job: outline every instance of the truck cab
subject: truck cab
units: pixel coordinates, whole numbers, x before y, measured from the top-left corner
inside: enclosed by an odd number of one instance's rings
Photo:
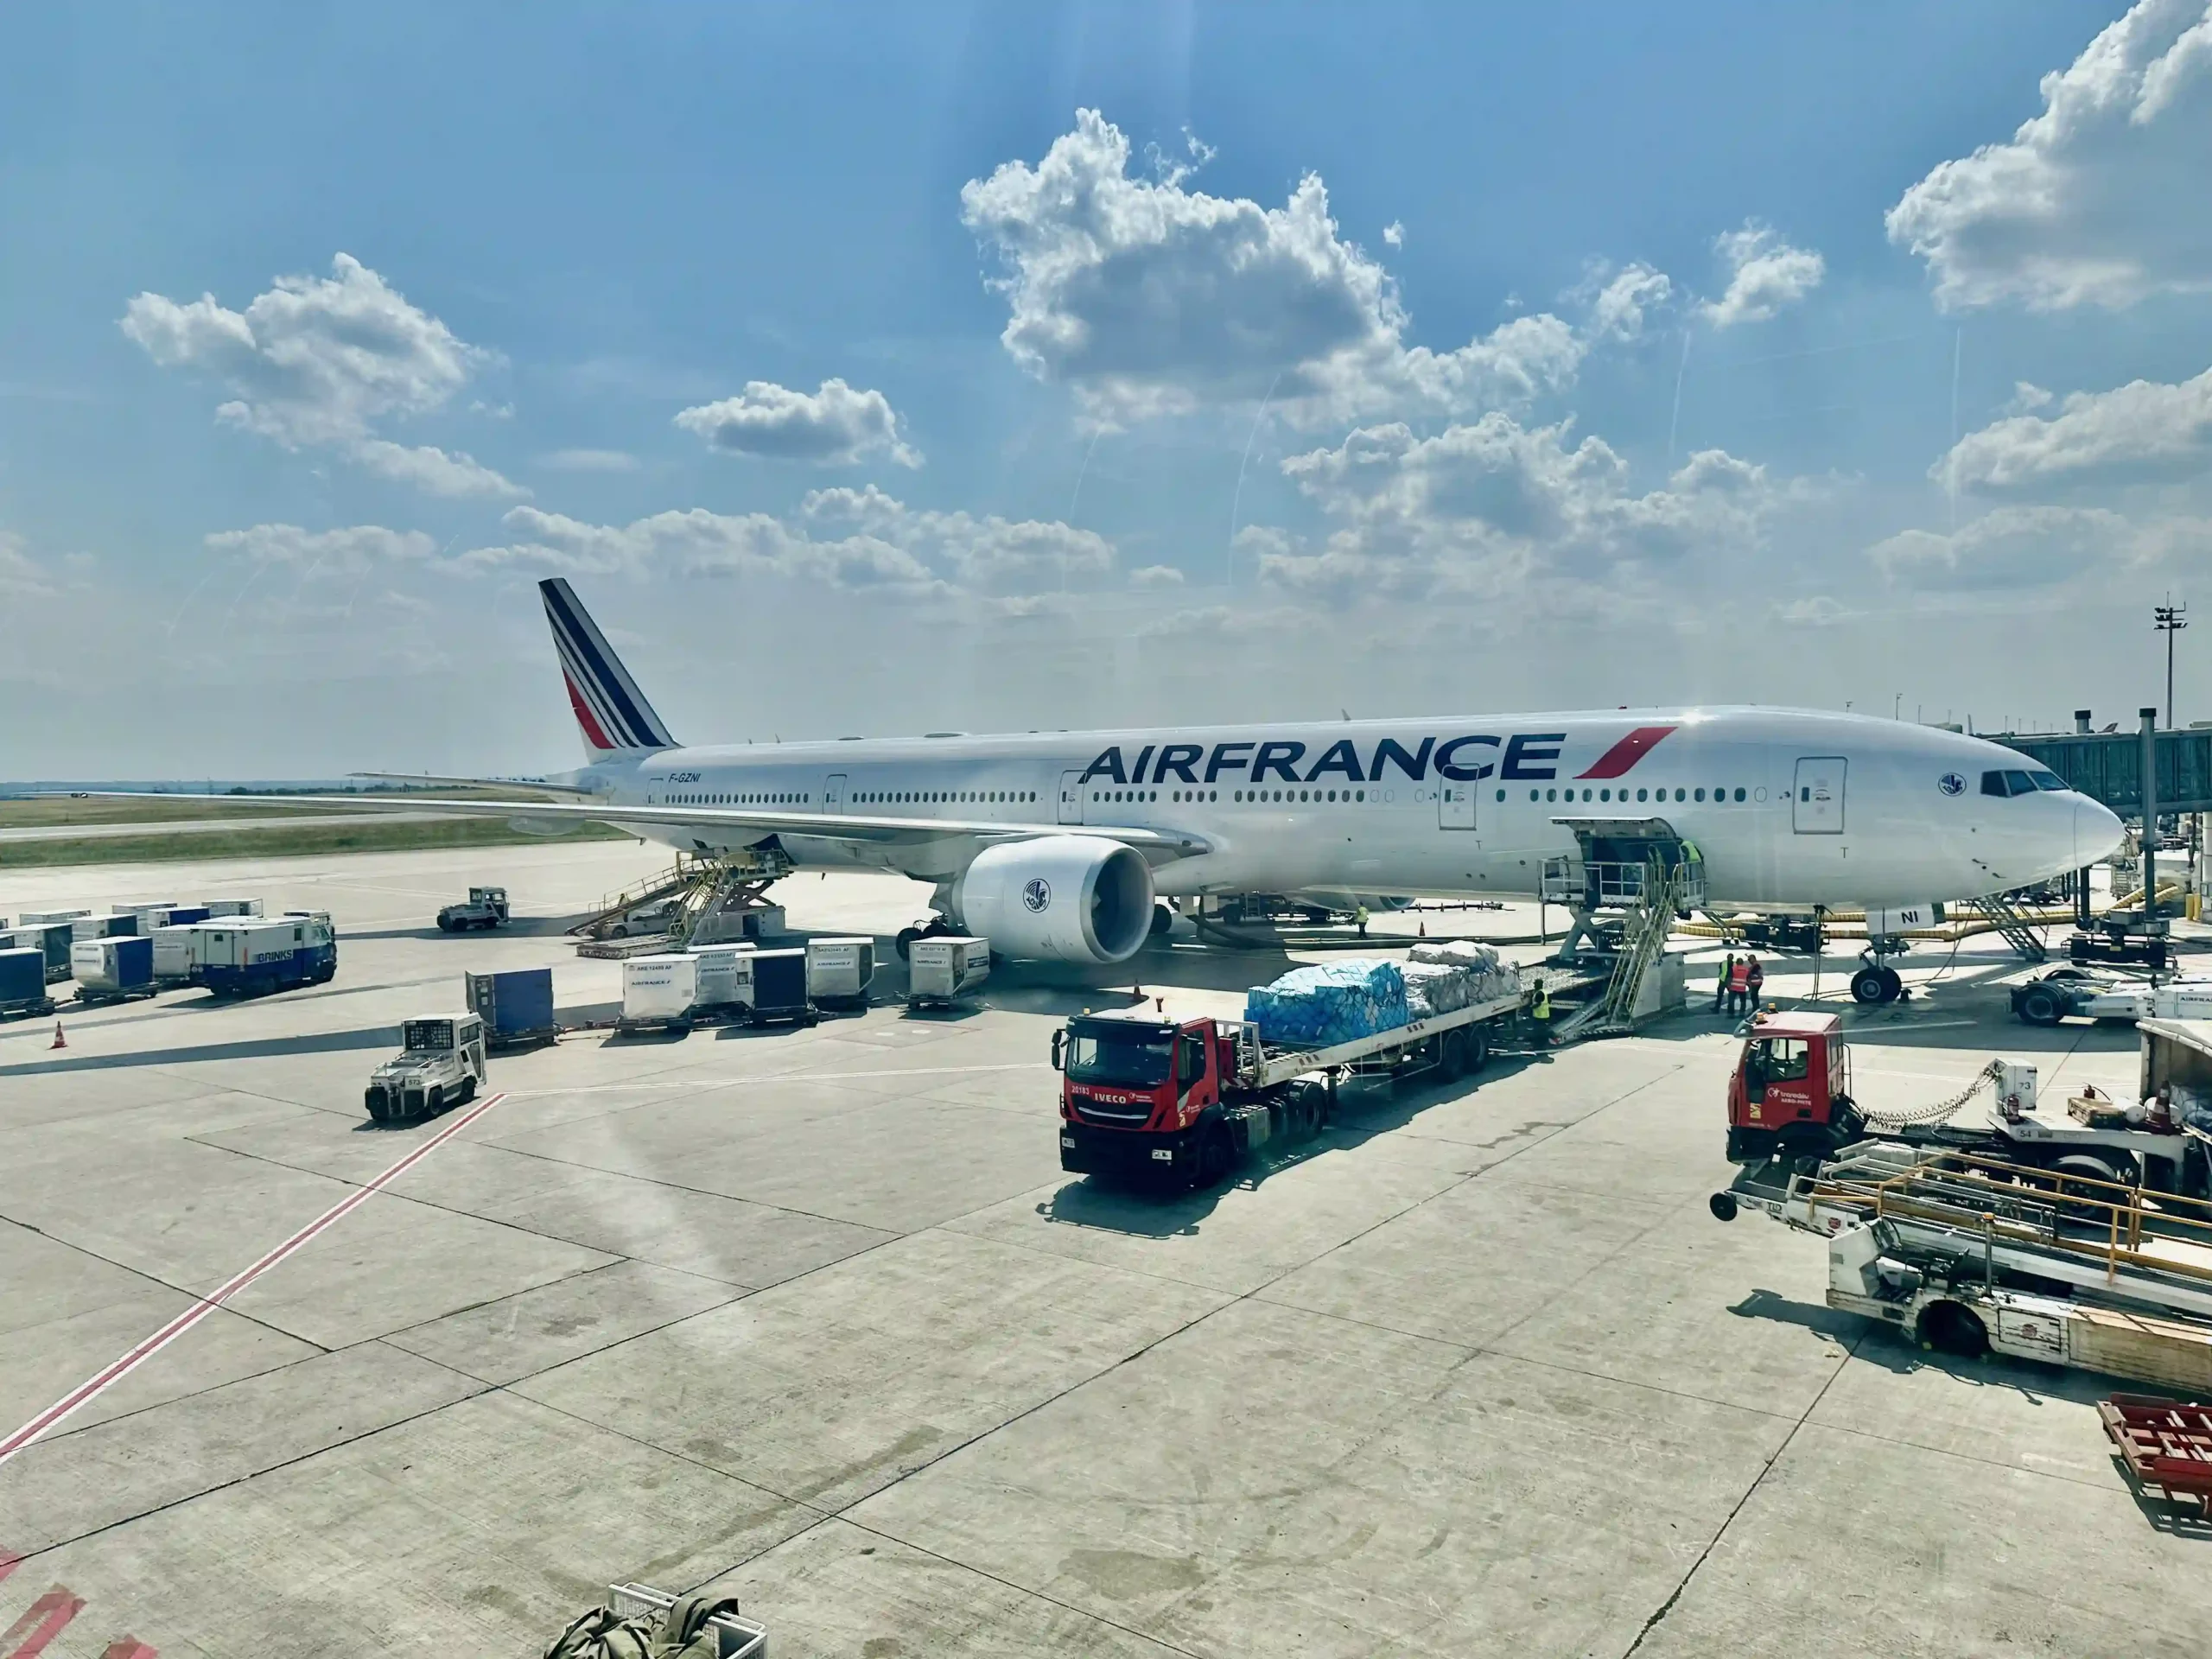
[[[365,1099],[369,1116],[379,1124],[428,1116],[472,1098],[487,1075],[485,1029],[480,1015],[470,1014],[407,1020],[402,1026],[403,1052],[378,1066],[368,1084]]]
[[[1823,1154],[1855,1138],[1863,1126],[1852,1104],[1848,1048],[1840,1033],[1841,1018],[1835,1014],[1790,1012],[1760,1014],[1747,1037],[1729,1083],[1727,1157],[1735,1164],[1761,1164],[1774,1157]]]
[[[437,923],[442,931],[454,931],[474,928],[494,929],[510,920],[510,908],[506,890],[502,887],[471,887],[466,902],[445,906],[438,912]]]

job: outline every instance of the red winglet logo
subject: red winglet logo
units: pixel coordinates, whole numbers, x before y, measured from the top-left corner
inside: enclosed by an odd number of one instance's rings
[[[1673,726],[1637,728],[1614,744],[1592,766],[1578,777],[1584,779],[1609,779],[1624,775],[1651,749],[1677,728]]]

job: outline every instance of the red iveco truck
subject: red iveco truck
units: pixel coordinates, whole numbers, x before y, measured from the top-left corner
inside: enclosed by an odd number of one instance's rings
[[[1529,996],[1519,992],[1323,1049],[1269,1048],[1251,1023],[1206,1015],[1178,1019],[1153,1004],[1074,1018],[1052,1037],[1052,1063],[1063,1074],[1059,1130],[1062,1168],[1069,1173],[1159,1176],[1201,1189],[1220,1184],[1241,1158],[1269,1141],[1308,1136],[1327,1122],[1341,1077],[1399,1077],[1427,1071],[1454,1079],[1482,1066],[1496,1039],[1516,1031]]]

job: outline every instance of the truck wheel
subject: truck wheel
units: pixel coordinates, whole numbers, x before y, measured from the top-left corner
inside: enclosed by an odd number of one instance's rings
[[[2061,1023],[2062,1006],[2056,993],[2037,985],[2024,991],[2020,1001],[2018,1011],[2024,1021],[2035,1026],[2055,1027]]]
[[[1200,1142],[1192,1185],[1193,1190],[1210,1191],[1222,1185],[1228,1178],[1233,1160],[1233,1151],[1225,1131],[1217,1127],[1206,1134]]]
[[[1445,1033],[1437,1039],[1438,1049],[1437,1070],[1446,1081],[1457,1080],[1464,1071],[1464,1052],[1461,1033],[1456,1030]]]
[[[2126,1173],[2103,1158],[2086,1154],[2071,1154],[2056,1160],[2049,1167],[2056,1174],[2121,1185],[2134,1185]]]
[[[1916,1334],[1923,1347],[1955,1357],[1974,1358],[1988,1352],[1987,1331],[1981,1319],[1971,1310],[1956,1302],[1942,1301],[1932,1305],[1920,1315]]]
[[[1487,1061],[1489,1051],[1489,1039],[1487,1032],[1477,1027],[1464,1033],[1465,1049],[1463,1064],[1463,1074],[1471,1075],[1482,1070]]]
[[[454,925],[451,918],[442,915],[437,920],[437,925],[440,931],[450,933],[454,930]]]
[[[1876,1006],[1890,1000],[1881,970],[1870,966],[1862,968],[1853,975],[1850,982],[1851,993],[1855,1001],[1863,1006]]]
[[[390,1114],[387,1103],[388,1097],[382,1090],[369,1092],[366,1102],[367,1109],[372,1121],[380,1124],[389,1121]]]
[[[425,1117],[435,1117],[442,1113],[445,1107],[444,1092],[442,1087],[433,1087],[428,1094],[425,1105]]]
[[[456,1103],[464,1104],[474,1099],[477,1091],[477,1083],[473,1075],[464,1078],[459,1087]]]

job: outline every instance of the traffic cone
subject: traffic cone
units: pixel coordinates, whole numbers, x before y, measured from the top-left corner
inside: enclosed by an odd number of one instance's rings
[[[1427,938],[1425,919],[1419,924],[1419,937],[1423,938]]]
[[[61,1021],[57,1020],[54,1039],[50,1046],[50,1049],[58,1050],[64,1049],[67,1046]]]

